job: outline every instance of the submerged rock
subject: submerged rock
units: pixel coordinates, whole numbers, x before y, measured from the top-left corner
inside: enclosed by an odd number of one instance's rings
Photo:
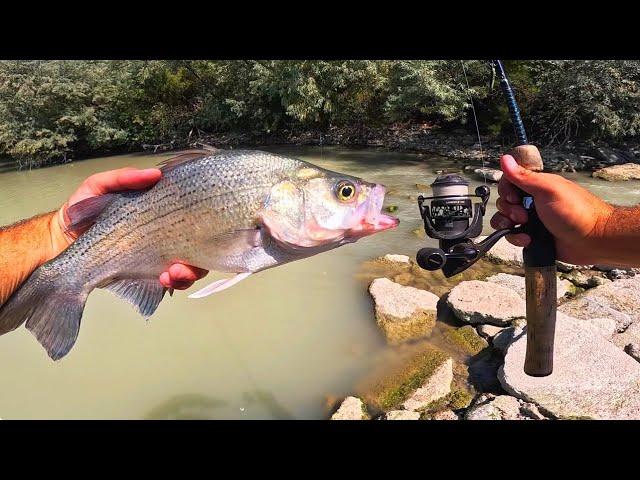
[[[625,163],[625,164],[609,166],[593,172],[593,177],[600,178],[609,181],[617,181],[640,180],[640,165],[633,163]]]
[[[407,410],[416,410],[427,407],[430,403],[439,399],[447,395],[451,390],[451,384],[453,380],[453,360],[449,358],[436,368],[422,384],[421,386],[411,393],[407,399],[402,404],[403,408]]]
[[[336,412],[331,416],[331,420],[368,420],[370,417],[362,400],[356,397],[348,396],[342,403]]]
[[[462,282],[452,289],[447,298],[447,304],[453,311],[457,318],[467,323],[476,324],[486,323],[498,326],[508,326],[512,321],[526,316],[526,303],[518,293],[506,287],[492,283],[474,280]]]
[[[495,263],[517,266],[523,266],[523,248],[512,245],[503,237],[486,253],[486,258]],[[487,236],[481,236],[477,238],[477,242],[484,240]]]
[[[469,355],[475,355],[486,348],[488,345],[487,341],[479,335],[474,327],[470,325],[467,325],[462,327],[450,329],[444,332],[444,336],[448,341]]]
[[[394,410],[386,413],[385,418],[387,420],[420,420],[420,414],[419,412],[403,410]]]
[[[438,297],[432,293],[412,287],[400,285],[386,278],[377,278],[370,284],[369,291],[373,298],[375,305],[375,313],[377,322],[384,332],[389,343],[396,344],[409,340],[427,336],[431,333],[436,321]]]
[[[444,352],[435,348],[425,341],[414,344],[403,344],[395,348],[382,358],[377,367],[358,383],[356,391],[367,403],[370,407],[380,411],[397,410],[401,409],[410,410],[417,409],[445,396],[450,392],[453,375],[453,362],[450,356]]]
[[[511,394],[526,401],[535,403],[557,418],[640,419],[640,364],[599,334],[598,329],[588,322],[558,314],[555,343],[554,372],[546,377],[532,377],[525,374],[523,369],[526,349],[526,335],[521,335],[508,347],[503,367],[499,370],[498,377],[504,389]]]
[[[610,318],[615,319],[618,331],[622,331],[634,321],[640,321],[640,278],[631,278],[608,283],[604,285],[588,290],[576,298],[561,305],[558,310],[570,316],[581,319],[596,318]]]

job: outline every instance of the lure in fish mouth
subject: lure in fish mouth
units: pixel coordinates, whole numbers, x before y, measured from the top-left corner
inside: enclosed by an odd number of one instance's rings
[[[235,277],[216,281],[188,297],[199,298],[226,289],[254,273],[320,253],[397,226],[400,220],[381,212],[385,193],[384,186],[321,168],[297,159],[260,151],[228,150],[188,152],[164,162],[162,179],[148,191],[115,193],[89,199],[74,205],[67,210],[72,225],[95,224],[57,257],[38,268],[0,309],[0,336],[25,324],[55,361],[70,351],[77,338],[85,302],[92,289],[105,288],[131,304],[146,318],[154,314],[166,291],[157,278],[171,264],[179,262],[210,270],[235,273]]]

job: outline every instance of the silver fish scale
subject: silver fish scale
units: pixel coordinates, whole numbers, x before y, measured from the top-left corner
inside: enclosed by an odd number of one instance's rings
[[[205,255],[215,255],[216,238],[228,232],[256,227],[256,213],[264,203],[273,184],[291,176],[299,168],[312,165],[293,158],[257,151],[224,151],[167,168],[161,180],[151,189],[145,192],[129,192],[121,194],[101,215],[94,226],[52,262],[51,268],[60,267],[67,271],[71,265],[82,281],[97,285],[112,278],[147,278],[156,276],[170,263],[181,261],[207,268]]]

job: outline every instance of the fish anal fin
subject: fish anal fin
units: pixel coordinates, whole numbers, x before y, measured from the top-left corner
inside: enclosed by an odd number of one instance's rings
[[[68,207],[65,212],[69,223],[66,229],[71,231],[84,229],[92,225],[97,218],[116,197],[116,195],[112,193],[92,197],[82,200]]]
[[[194,293],[189,295],[188,298],[202,298],[215,293],[219,292],[228,288],[236,284],[251,275],[251,272],[242,272],[244,273],[239,273],[233,277],[228,279],[224,279],[215,281],[204,288]]]
[[[156,277],[151,279],[115,279],[101,287],[110,291],[119,297],[133,305],[138,311],[142,315],[146,318],[150,317],[156,310],[162,299],[167,289],[161,285]]]

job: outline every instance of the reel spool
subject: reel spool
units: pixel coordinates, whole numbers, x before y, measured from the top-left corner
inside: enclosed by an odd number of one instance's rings
[[[480,243],[474,243],[472,239],[481,234],[486,207],[490,194],[490,188],[485,185],[478,186],[473,195],[469,194],[469,183],[459,175],[453,174],[439,175],[431,185],[433,196],[426,197],[421,195],[418,198],[418,204],[423,221],[425,233],[430,237],[439,240],[439,248],[423,248],[417,252],[416,261],[421,268],[432,271],[442,269],[444,275],[448,278],[467,269],[486,253],[501,238],[510,233],[517,233],[517,229],[506,229],[495,231]],[[473,202],[473,198],[479,198],[480,202]]]

